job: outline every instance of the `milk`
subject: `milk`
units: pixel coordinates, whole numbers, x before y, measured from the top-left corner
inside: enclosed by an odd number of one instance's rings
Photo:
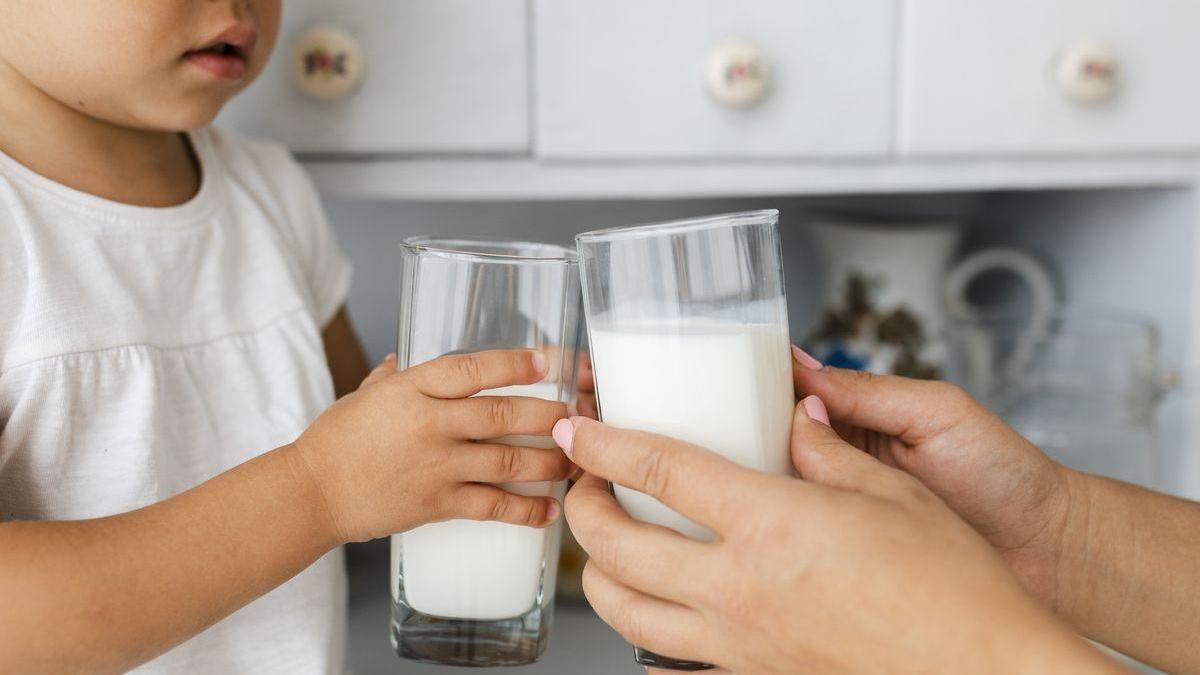
[[[789,442],[794,399],[791,371],[789,335],[786,328],[771,324],[745,324],[693,318],[682,323],[650,323],[591,330],[591,348],[602,420],[609,425],[663,434],[710,449],[743,466],[774,473],[790,471]],[[651,497],[619,485],[613,485],[617,499],[632,517],[666,526],[695,539],[710,540],[713,533]]]
[[[532,609],[537,601],[539,588],[552,596],[556,578],[558,545],[562,519],[544,530],[502,523],[455,520],[429,524],[391,538],[391,574],[393,600],[399,600],[399,577],[403,571],[405,600],[410,607],[427,615],[459,619],[494,620],[520,616]],[[487,390],[479,395],[506,396],[528,396],[557,401],[557,385],[550,383]],[[526,495],[564,497],[565,481],[502,484],[506,490]],[[557,448],[549,436],[506,436],[493,442],[549,449]]]

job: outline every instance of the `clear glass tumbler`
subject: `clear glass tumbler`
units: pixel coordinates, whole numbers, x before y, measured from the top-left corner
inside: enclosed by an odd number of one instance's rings
[[[588,232],[577,236],[591,353],[601,420],[616,426],[664,434],[711,449],[746,467],[783,474],[791,469],[788,447],[794,402],[789,335],[777,211],[766,210]],[[620,504],[635,518],[669,527],[697,540],[711,540],[712,532],[647,495],[616,485],[613,490]],[[699,670],[712,666],[658,655],[635,646],[635,658],[640,664],[680,670]]]
[[[426,525],[391,538],[392,643],[399,656],[408,659],[457,666],[523,665],[536,661],[545,650],[552,621],[561,521],[546,530],[493,522],[454,520]],[[412,237],[402,242],[398,364],[401,369],[447,354],[502,348],[538,349],[550,360],[550,372],[541,383],[484,391],[480,395],[517,395],[572,402],[575,390],[581,315],[578,263],[574,251],[563,247],[532,243],[497,243]],[[566,482],[503,484],[506,489],[524,494],[563,497]],[[497,440],[532,447],[556,448],[550,437],[514,436]]]
[[[1161,369],[1158,332],[1152,320],[1134,312],[1067,307],[1040,320],[1015,310],[978,311],[966,316],[952,316],[947,326],[948,375],[1053,458],[1074,468],[1152,487],[1162,487],[1157,403],[1173,384],[1174,375]]]

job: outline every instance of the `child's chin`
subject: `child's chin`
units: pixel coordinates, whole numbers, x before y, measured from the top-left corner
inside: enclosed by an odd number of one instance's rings
[[[187,101],[181,101],[172,106],[164,106],[156,110],[152,118],[143,120],[144,125],[148,128],[164,131],[181,132],[194,130],[210,124],[216,117],[229,97],[218,97],[214,96],[205,100],[199,100],[197,96]]]

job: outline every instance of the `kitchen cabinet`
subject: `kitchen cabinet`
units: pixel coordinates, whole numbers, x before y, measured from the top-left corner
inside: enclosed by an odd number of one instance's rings
[[[894,0],[754,0],[732,3],[715,0],[539,0],[535,6],[536,29],[537,153],[542,158],[883,157],[889,153],[891,140]],[[740,77],[753,79],[762,92],[729,92]]]
[[[1153,3],[1131,0],[912,0],[906,4],[902,24],[898,142],[901,155],[1008,155],[1019,154],[1172,152],[1200,149],[1200,94],[1194,70],[1200,59],[1200,9],[1193,0],[1162,0]]]
[[[827,173],[859,172],[863,183],[880,174],[942,174],[949,180],[997,171],[1021,183],[1026,172],[1054,173],[1056,164],[1081,158],[1194,159],[1200,150],[1200,91],[1192,71],[1200,59],[1200,14],[1192,0],[1052,0],[856,0],[748,0],[732,3],[710,0],[353,0],[341,3],[289,0],[277,53],[259,81],[232,103],[218,122],[244,133],[281,140],[308,159],[379,162],[361,182],[385,197],[410,175],[444,193],[526,196],[539,193],[583,196],[638,193],[641,185],[660,196],[665,182],[678,191],[741,194],[761,175],[792,174],[824,184]],[[329,27],[358,45],[362,82],[329,101],[305,95],[292,73],[307,62],[294,49],[316,27]],[[635,177],[579,175],[583,163],[600,163],[620,173],[635,165],[648,169]],[[1087,174],[1124,170],[1111,164],[1066,167]]]
[[[317,154],[509,154],[529,151],[527,6],[525,0],[356,0],[331,4],[314,0],[289,0],[284,6],[284,19],[276,52],[258,82],[230,105],[218,122],[245,133],[280,140],[297,152]],[[306,94],[296,84],[293,69],[304,67],[304,57],[322,59],[333,68],[356,68],[355,62],[361,61],[362,82],[337,98],[325,101]],[[308,55],[294,53],[298,42],[314,28],[333,29],[332,40],[343,39],[357,43],[358,54],[341,55],[318,39]]]

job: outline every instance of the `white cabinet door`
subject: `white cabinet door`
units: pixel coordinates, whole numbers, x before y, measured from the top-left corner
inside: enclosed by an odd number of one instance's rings
[[[862,157],[886,155],[891,148],[895,0],[540,0],[535,4],[537,93],[536,153],[547,158]],[[759,49],[769,71],[765,96],[755,104],[740,108],[719,102],[706,88],[706,64],[715,47],[732,39]]]
[[[1192,0],[908,0],[903,17],[899,145],[902,153],[917,155],[1170,151],[1200,147],[1200,3]],[[1063,59],[1090,45],[1106,45],[1114,62],[1112,98],[1083,103],[1072,98],[1067,87],[1089,65],[1079,62],[1062,73]]]
[[[302,152],[343,153],[527,153],[529,146],[528,82],[528,13],[525,0],[355,0],[340,2],[289,0],[284,5],[284,23],[275,55],[259,81],[232,103],[218,122],[249,134],[275,138]],[[317,25],[343,29],[361,44],[365,65],[361,87],[336,100],[317,100],[302,93],[292,80],[293,45],[298,38]]]

